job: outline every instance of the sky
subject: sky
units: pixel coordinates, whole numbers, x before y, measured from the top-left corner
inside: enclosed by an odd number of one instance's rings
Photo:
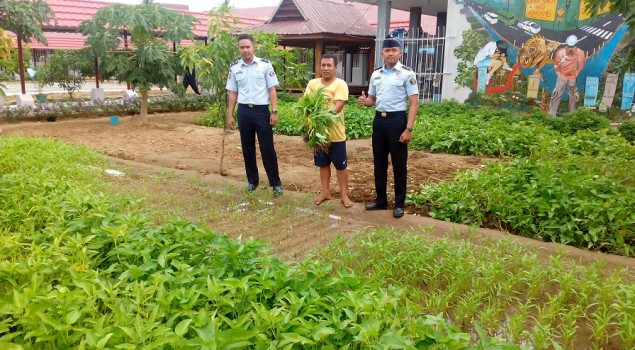
[[[223,1],[221,0],[155,0],[156,3],[161,3],[182,4],[189,5],[189,11],[206,11],[219,6]],[[277,6],[282,0],[260,0],[256,1],[252,0],[230,0],[230,6],[236,8],[264,7],[267,6]],[[101,1],[126,3],[131,4],[139,4],[141,0],[99,0]]]

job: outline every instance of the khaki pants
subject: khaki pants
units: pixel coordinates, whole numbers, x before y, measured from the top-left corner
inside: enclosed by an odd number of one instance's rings
[[[568,92],[568,96],[569,112],[575,111],[577,107],[578,95],[577,79],[573,78],[565,78],[558,76],[556,86],[552,94],[549,108],[549,112],[552,116],[556,116],[559,104],[564,93],[565,87],[567,88]]]

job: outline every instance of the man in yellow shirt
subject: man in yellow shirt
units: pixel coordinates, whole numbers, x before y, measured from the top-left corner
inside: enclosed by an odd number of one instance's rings
[[[320,168],[320,178],[322,186],[321,192],[314,200],[315,204],[319,205],[323,202],[330,199],[330,183],[331,171],[330,164],[332,163],[335,167],[341,195],[341,202],[345,208],[351,208],[353,204],[348,195],[348,180],[347,163],[346,138],[343,109],[348,100],[348,87],[345,81],[336,77],[337,67],[337,56],[330,54],[326,54],[321,57],[321,78],[312,79],[308,84],[304,94],[312,93],[324,86],[323,92],[326,96],[330,106],[331,112],[338,115],[338,119],[337,123],[330,127],[328,141],[331,143],[327,151],[314,151],[314,164]]]

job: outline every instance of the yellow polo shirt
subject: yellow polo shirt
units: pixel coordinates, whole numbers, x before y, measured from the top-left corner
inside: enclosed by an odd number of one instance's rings
[[[323,85],[321,78],[317,78],[310,80],[305,91],[305,95],[317,91],[320,87],[324,87],[324,93],[327,98],[329,108],[334,108],[336,99],[337,100],[348,102],[348,86],[344,80],[337,78],[330,85],[326,86]],[[329,128],[329,141],[334,142],[346,141],[346,137],[343,111],[339,113],[337,122]]]

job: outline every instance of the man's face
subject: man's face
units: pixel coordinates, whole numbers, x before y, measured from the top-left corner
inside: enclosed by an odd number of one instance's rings
[[[321,61],[321,76],[327,80],[331,79],[335,76],[337,67],[334,63],[334,62],[333,58],[327,57],[329,58],[322,58]]]
[[[397,47],[389,47],[391,48],[386,48],[382,49],[382,58],[383,58],[386,65],[393,66],[398,62],[402,53],[401,48]]]
[[[241,57],[243,61],[250,62],[253,60],[254,54],[254,46],[251,40],[247,39],[243,39],[238,42],[238,46]]]
[[[567,46],[567,53],[570,55],[574,54],[575,50],[575,47],[573,46]]]

